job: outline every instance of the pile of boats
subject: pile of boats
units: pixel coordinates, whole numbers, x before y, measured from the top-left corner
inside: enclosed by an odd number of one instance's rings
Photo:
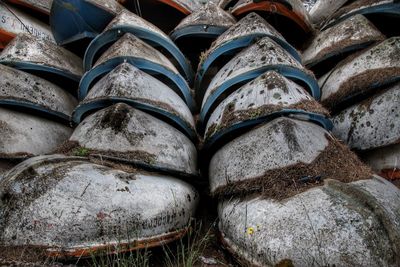
[[[130,1],[92,0],[9,0],[0,3],[0,137],[0,257],[6,258],[32,248],[44,257],[69,258],[89,257],[98,252],[114,253],[161,246],[183,237],[189,229],[199,203],[199,192],[208,181],[210,195],[218,201],[218,225],[221,245],[243,265],[268,266],[398,266],[400,262],[400,181],[400,127],[398,102],[400,98],[400,32],[396,25],[400,18],[400,2],[391,0],[369,1],[286,0],[282,1],[229,0],[197,1],[172,0]]]

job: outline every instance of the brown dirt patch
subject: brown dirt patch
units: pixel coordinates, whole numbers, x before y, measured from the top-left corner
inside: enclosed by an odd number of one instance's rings
[[[323,180],[332,179],[347,183],[359,180],[369,179],[373,174],[371,170],[359,160],[357,156],[346,146],[334,138],[327,136],[329,140],[329,144],[325,150],[310,164],[300,163],[280,169],[269,170],[259,177],[244,181],[232,183],[218,188],[211,194],[215,197],[223,198],[234,195],[240,195],[244,196],[257,194],[269,199],[281,200],[290,197],[314,187],[323,185]]]
[[[47,265],[43,263],[49,258],[46,255],[45,248],[38,247],[34,246],[0,246],[0,265],[3,266],[43,266]]]
[[[89,159],[93,158],[110,160],[116,162],[119,158],[125,161],[138,162],[143,162],[147,164],[153,164],[156,160],[156,155],[151,154],[144,151],[136,151],[122,152],[107,150],[99,150],[86,148],[82,146],[76,141],[65,141],[54,153],[64,154],[70,156],[78,156],[89,157]]]
[[[370,43],[372,45],[376,42],[382,41],[384,40],[384,36],[379,36],[379,38],[372,39],[369,37],[360,39],[355,42],[353,40],[349,39],[344,39],[332,46],[325,48],[318,53],[313,61],[317,63],[312,64],[314,66],[327,59],[326,56],[333,53],[337,54],[341,54],[343,52],[339,51],[350,46],[366,44]],[[371,26],[375,28],[372,24]],[[356,49],[359,50],[361,49]]]
[[[269,115],[275,112],[281,111],[283,109],[293,109],[306,111],[324,115],[328,117],[330,113],[316,101],[310,100],[287,106],[279,105],[264,105],[260,107],[256,108],[236,111],[232,113],[232,106],[228,105],[225,109],[222,115],[222,119],[219,125],[215,124],[215,123],[211,125],[206,133],[205,138],[206,140],[216,133],[233,125],[239,122],[254,119],[260,117]]]
[[[0,159],[26,159],[34,156],[33,154],[22,152],[18,152],[16,153],[0,153]]]
[[[120,170],[127,173],[132,174],[134,174],[138,172],[138,170],[130,165],[122,163],[118,163],[107,159],[102,159],[98,157],[89,157],[90,162],[107,167],[114,169]]]
[[[80,147],[79,142],[75,141],[71,141],[67,140],[56,149],[53,154],[68,154],[75,149]]]
[[[366,93],[370,90],[372,84],[381,84],[392,78],[400,76],[400,68],[394,67],[389,68],[381,69],[368,70],[358,75],[352,77],[345,83],[340,87],[338,91],[330,96],[326,99],[322,101],[322,104],[330,110],[334,110],[335,107],[346,99],[352,97]]]
[[[114,130],[115,132],[119,132],[126,128],[126,125],[129,123],[130,119],[130,108],[128,105],[122,104],[117,104],[116,106],[109,108],[107,113],[103,116],[99,124],[100,127],[105,128],[110,128]]]

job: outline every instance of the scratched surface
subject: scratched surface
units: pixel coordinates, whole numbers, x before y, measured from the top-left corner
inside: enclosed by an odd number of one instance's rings
[[[10,246],[26,245],[26,239],[32,245],[46,248],[50,251],[57,251],[62,254],[107,245],[111,247],[119,244],[132,243],[164,235],[185,228],[194,212],[198,199],[197,193],[190,185],[171,177],[141,172],[129,173],[90,163],[85,161],[80,158],[66,157],[59,155],[32,158],[15,167],[0,183],[0,193],[2,197],[0,209],[0,241]]]
[[[238,255],[257,266],[273,266],[288,259],[296,266],[311,266],[317,262],[323,265],[327,263],[337,266],[397,266],[396,255],[399,249],[392,241],[394,237],[399,236],[400,194],[398,189],[391,183],[376,176],[371,179],[346,184],[342,184],[333,180],[325,182],[325,185],[305,192],[283,201],[277,201],[260,198],[255,198],[246,200],[234,199],[221,202],[219,206],[220,229],[223,233],[222,237],[226,245]],[[376,208],[370,210],[371,205]]]

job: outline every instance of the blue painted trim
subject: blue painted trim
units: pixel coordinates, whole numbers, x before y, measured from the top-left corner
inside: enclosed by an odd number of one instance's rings
[[[345,20],[354,15],[359,14],[366,15],[376,13],[380,13],[398,15],[400,16],[400,3],[389,3],[387,4],[383,4],[379,6],[371,7],[369,7],[349,13],[346,15],[337,19],[323,27],[323,31],[324,30],[333,26]]]
[[[102,31],[115,16],[115,15],[108,12],[97,6],[93,5],[86,1],[78,0],[54,0],[51,8],[50,17],[50,24],[53,35],[58,44],[62,44],[65,45],[73,41],[78,41],[84,37],[97,35]]]
[[[118,103],[125,103],[129,105],[134,108],[136,108],[145,112],[149,111],[155,113],[172,121],[177,124],[181,128],[177,130],[179,130],[184,134],[191,140],[195,142],[197,138],[197,135],[194,129],[185,121],[181,118],[175,114],[156,106],[145,103],[141,103],[140,101],[131,100],[126,98],[111,97],[104,99],[96,100],[86,103],[79,105],[74,111],[72,115],[72,119],[77,125],[81,122],[84,114],[93,110],[101,109],[112,105]]]
[[[0,64],[2,64],[21,70],[34,70],[52,73],[53,74],[59,75],[66,78],[70,79],[71,81],[78,82],[80,81],[81,77],[77,75],[63,71],[63,70],[49,66],[38,64],[27,62],[18,62],[14,61],[0,60]]]
[[[242,130],[242,131],[256,126],[266,122],[269,122],[279,117],[290,117],[301,120],[308,121],[315,123],[323,127],[328,131],[331,131],[333,128],[333,124],[330,119],[322,115],[316,113],[308,112],[302,110],[288,109],[283,109],[283,110],[253,119],[248,120],[236,123],[227,128],[222,130],[211,136],[211,138],[205,140],[205,144],[203,150],[207,151],[214,148],[212,147],[221,140],[223,140],[227,135],[231,135],[238,131]],[[221,146],[225,144],[221,143],[218,145]]]
[[[284,49],[294,58],[300,63],[302,63],[301,58],[296,49],[289,44],[284,40],[272,35],[266,34],[254,34],[247,36],[239,37],[223,44],[216,49],[211,52],[206,59],[201,65],[196,75],[195,84],[196,91],[201,90],[200,86],[203,78],[214,61],[220,56],[230,54],[240,49],[243,49],[253,44],[257,38],[268,37],[272,39],[272,40],[276,42]]]
[[[182,53],[176,45],[170,40],[166,39],[161,36],[156,34],[149,30],[128,26],[119,26],[111,29],[97,36],[89,45],[86,51],[84,58],[84,67],[86,71],[89,71],[92,67],[94,63],[94,59],[99,50],[107,45],[111,44],[115,42],[126,33],[130,33],[143,40],[149,42],[150,45],[163,47],[179,64],[178,68],[190,83],[192,83],[194,74],[190,64]]]
[[[125,62],[127,62],[140,69],[141,70],[150,74],[162,74],[174,83],[177,87],[178,91],[174,88],[170,88],[179,94],[184,101],[185,101],[189,108],[193,111],[195,107],[194,103],[189,86],[181,75],[173,73],[172,71],[159,64],[157,64],[142,58],[130,57],[116,57],[109,60],[94,68],[90,71],[85,73],[81,80],[79,88],[78,96],[79,100],[83,100],[86,96],[88,92],[93,85],[93,81],[97,78],[111,71],[119,65]]]
[[[56,68],[49,66],[38,64],[27,62],[19,62],[3,60],[0,60],[0,64],[6,65],[16,69],[21,70],[28,72],[31,70],[38,71],[46,72],[54,74],[68,79],[78,84],[81,78],[80,76],[72,74]],[[70,93],[72,93],[75,97],[76,95],[76,91],[71,90],[67,88],[61,88]]]
[[[361,50],[368,47],[377,41],[369,41],[362,44],[358,44],[347,47],[340,51],[334,52],[329,53],[325,55],[320,59],[312,63],[306,64],[307,67],[311,69],[312,68],[317,65],[331,58],[339,55],[344,53],[351,52],[359,50]]]
[[[175,42],[179,39],[185,37],[195,37],[212,38],[216,38],[226,31],[229,28],[227,27],[204,25],[206,24],[202,25],[197,25],[189,26],[179,29],[173,31],[170,35],[171,39]]]
[[[207,121],[211,112],[212,112],[211,107],[217,99],[221,95],[230,88],[238,83],[247,82],[261,75],[267,71],[273,70],[276,71],[285,77],[294,80],[300,80],[304,82],[309,86],[308,91],[315,99],[319,101],[321,93],[319,86],[316,80],[311,76],[296,68],[290,66],[280,65],[267,65],[269,66],[264,66],[257,69],[248,71],[229,80],[220,85],[207,99],[201,110],[200,117],[200,121],[203,126]]]
[[[27,108],[27,109],[39,112],[42,114],[60,119],[64,124],[68,124],[70,121],[70,116],[66,115],[63,113],[44,108],[42,106],[33,103],[20,100],[4,99],[0,99],[0,106],[4,105],[5,106],[18,107]]]

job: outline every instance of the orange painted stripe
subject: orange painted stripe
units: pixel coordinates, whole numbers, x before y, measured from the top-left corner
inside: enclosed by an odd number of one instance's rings
[[[47,251],[47,256],[51,257],[60,258],[75,258],[88,257],[95,256],[102,252],[109,254],[116,253],[124,253],[141,249],[147,249],[155,247],[166,244],[179,239],[183,237],[187,233],[189,228],[185,228],[171,233],[166,234],[160,237],[146,239],[146,240],[135,241],[130,243],[119,243],[116,245],[103,245],[94,247],[72,250],[67,251],[57,250],[52,249],[51,252],[49,248]]]
[[[290,10],[284,5],[280,3],[262,1],[264,2],[256,3],[251,3],[235,10],[233,13],[234,16],[239,16],[255,11],[265,11],[269,12],[274,13],[274,12],[289,18],[291,19],[297,24],[307,33],[311,30],[307,24],[302,17],[298,14]]]
[[[188,15],[192,13],[191,11],[187,9],[182,6],[171,0],[158,0],[158,1],[168,5],[176,9],[186,15]]]
[[[0,29],[0,49],[4,49],[4,48],[16,35],[16,34],[6,31],[2,29]]]
[[[385,170],[381,170],[380,175],[381,176],[391,181],[400,180],[400,170],[396,169],[383,169]]]

